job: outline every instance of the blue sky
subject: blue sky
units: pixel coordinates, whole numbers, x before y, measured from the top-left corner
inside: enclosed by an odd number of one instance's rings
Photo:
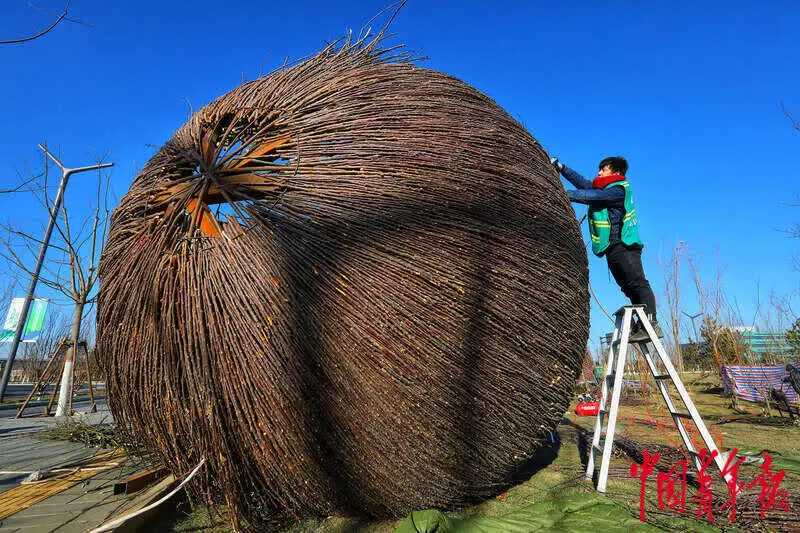
[[[421,65],[457,76],[492,97],[529,130],[550,153],[591,178],[601,157],[619,154],[627,157],[645,244],[645,268],[660,300],[664,281],[656,260],[683,240],[709,279],[721,263],[727,292],[740,303],[745,322],[752,321],[757,293],[787,295],[799,289],[800,273],[792,269],[792,258],[800,255],[800,241],[781,232],[800,220],[800,207],[789,207],[800,192],[800,135],[781,111],[780,102],[800,115],[800,3],[794,1],[642,2],[472,1],[450,2],[410,0],[393,23],[394,40],[430,58]],[[0,189],[15,184],[23,167],[40,168],[36,145],[44,140],[61,148],[66,163],[73,166],[92,164],[96,154],[110,151],[116,192],[124,195],[136,171],[187,117],[191,105],[196,109],[237,85],[279,67],[286,58],[297,59],[312,53],[350,28],[356,31],[388,3],[384,0],[313,2],[204,1],[182,2],[71,0],[70,16],[89,25],[65,22],[43,38],[23,45],[0,46],[0,102],[5,126],[0,131]],[[53,16],[29,7],[25,0],[5,0],[0,8],[0,39],[16,38],[47,26]],[[0,196],[2,218],[35,230],[45,222],[41,212],[23,196]],[[624,302],[603,261],[590,257],[591,284],[608,311]],[[92,190],[76,176],[67,194],[77,213]],[[592,303],[592,342],[610,325]],[[35,5],[55,13],[63,7],[61,0],[38,0]],[[686,311],[698,312],[686,271]]]

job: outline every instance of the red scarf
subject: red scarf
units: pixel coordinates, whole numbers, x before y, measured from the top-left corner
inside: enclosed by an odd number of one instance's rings
[[[624,181],[626,180],[625,176],[618,174],[606,176],[599,176],[595,177],[592,184],[594,189],[603,189],[610,184],[619,181]]]

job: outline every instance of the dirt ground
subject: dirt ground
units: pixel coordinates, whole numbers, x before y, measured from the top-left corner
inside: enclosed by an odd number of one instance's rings
[[[736,521],[731,523],[727,489],[714,465],[710,466],[713,522],[709,522],[707,514],[698,519],[697,482],[694,468],[690,466],[683,512],[659,504],[657,476],[659,471],[666,472],[685,457],[678,449],[680,437],[654,384],[626,394],[621,405],[607,492],[603,500],[616,513],[618,530],[717,531],[800,531],[800,428],[785,415],[779,418],[777,410],[768,413],[761,405],[741,402],[738,411],[732,408],[731,399],[720,394],[718,376],[688,375],[684,376],[684,382],[718,447],[723,451],[735,448],[749,457],[748,462],[739,467],[739,483],[754,484],[752,488],[744,488],[736,500]],[[469,520],[480,519],[485,526],[485,517],[523,516],[526,511],[534,513],[539,509],[547,509],[547,513],[567,512],[549,527],[531,523],[531,531],[587,531],[581,524],[592,523],[592,506],[582,510],[574,505],[583,499],[595,501],[599,497],[590,483],[584,480],[586,453],[596,418],[575,416],[574,402],[558,429],[558,442],[543,451],[520,483],[497,497],[460,512],[446,514],[461,523],[459,531],[485,531]],[[408,525],[411,521],[375,521],[332,517],[327,519],[296,522],[283,530],[287,533],[328,533],[353,531],[387,533]],[[173,531],[229,531],[222,518],[212,519],[207,509],[179,511],[159,525]],[[772,458],[771,473],[785,472],[776,489],[783,490],[761,516],[762,507],[769,502],[760,500],[763,461],[767,454]],[[660,453],[661,457],[645,483],[644,503],[645,523],[640,522],[640,480],[631,476],[631,463],[642,461],[645,449],[651,454]],[[702,445],[696,431],[690,431],[699,449]],[[789,508],[787,513],[776,502],[785,501]],[[571,512],[559,504],[570,500]]]

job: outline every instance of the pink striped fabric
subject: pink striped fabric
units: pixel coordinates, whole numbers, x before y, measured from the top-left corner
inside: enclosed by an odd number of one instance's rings
[[[790,383],[784,381],[790,374],[784,365],[781,366],[722,366],[722,381],[725,392],[734,392],[739,399],[756,402],[760,402],[769,396],[770,391],[773,387],[784,392],[789,402],[798,403],[800,399]],[[795,363],[795,367],[800,369],[800,363]]]

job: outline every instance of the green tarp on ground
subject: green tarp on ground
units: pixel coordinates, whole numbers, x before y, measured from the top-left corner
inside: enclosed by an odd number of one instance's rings
[[[778,455],[772,454],[772,471],[785,471],[787,476],[791,476],[794,478],[800,477],[800,457],[796,456]]]
[[[596,493],[576,492],[553,499],[530,505],[502,516],[490,517],[454,518],[436,510],[415,511],[405,519],[396,530],[396,533],[477,533],[582,532],[622,532],[634,531],[648,532],[665,530],[639,521],[627,509]],[[687,522],[680,517],[666,520],[668,529],[686,527]],[[691,522],[691,531],[719,531],[713,527],[705,528],[701,523]]]

